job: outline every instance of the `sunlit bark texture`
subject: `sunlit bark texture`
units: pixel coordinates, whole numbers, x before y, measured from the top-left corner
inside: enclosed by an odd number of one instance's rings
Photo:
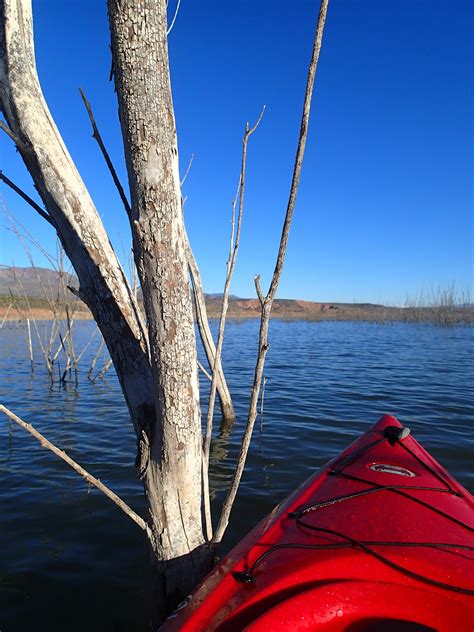
[[[108,0],[116,86],[131,196],[131,222],[135,260],[140,278],[148,324],[153,376],[157,400],[158,422],[150,438],[150,463],[147,471],[149,503],[161,508],[153,514],[154,526],[162,559],[189,558],[190,565],[186,572],[191,586],[200,574],[208,556],[202,533],[201,516],[201,431],[196,351],[181,199],[177,139],[168,65],[166,9],[166,1]],[[172,588],[173,574],[168,568],[167,582]]]

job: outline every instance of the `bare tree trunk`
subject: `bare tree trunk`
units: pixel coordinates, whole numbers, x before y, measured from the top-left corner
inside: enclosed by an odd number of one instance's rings
[[[198,267],[188,239],[186,234],[186,249],[196,311],[196,318],[205,353],[210,367],[214,366],[215,346],[210,330],[205,302],[205,297]],[[94,117],[91,106],[82,90],[81,95],[87,111],[93,130],[93,137],[98,144],[128,216],[131,217],[132,210],[103,141]],[[220,362],[219,363],[217,381],[217,387],[223,418],[227,423],[232,423],[235,417],[234,410],[231,397]],[[0,174],[0,178],[16,191],[27,201],[35,207],[35,203],[8,179]],[[137,288],[136,265],[132,260],[132,292],[136,301],[137,298]],[[192,157],[185,174],[180,183],[181,189],[186,179],[193,161]],[[170,26],[168,33],[172,30]],[[184,199],[181,204],[184,206]],[[40,208],[39,212],[44,213]],[[176,19],[177,9],[174,19]]]
[[[131,196],[131,223],[135,260],[143,292],[148,325],[154,385],[156,394],[157,424],[149,439],[149,460],[144,479],[155,537],[156,571],[161,577],[165,568],[165,598],[172,601],[193,587],[210,566],[211,554],[203,537],[201,509],[201,426],[196,349],[186,250],[186,241],[181,202],[177,139],[169,73],[167,43],[166,0],[145,0],[138,5],[134,0],[108,0],[115,79]]]

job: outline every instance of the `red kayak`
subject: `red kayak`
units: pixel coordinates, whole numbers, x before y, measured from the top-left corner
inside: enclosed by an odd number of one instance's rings
[[[382,632],[474,632],[474,498],[438,464],[394,417],[385,415],[378,423],[283,502],[238,544],[166,622],[162,631],[211,632],[259,631]]]

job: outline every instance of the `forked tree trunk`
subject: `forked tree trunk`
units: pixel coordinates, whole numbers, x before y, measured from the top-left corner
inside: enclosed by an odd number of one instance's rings
[[[0,0],[0,106],[14,139],[80,281],[80,294],[91,310],[107,344],[131,414],[139,444],[138,462],[148,502],[156,593],[156,603],[162,616],[189,592],[209,567],[211,556],[203,536],[201,514],[201,435],[196,353],[181,207],[176,134],[168,70],[165,1],[109,1],[116,81],[132,199],[132,228],[135,257],[143,291],[149,331],[144,328],[139,310],[97,212],[56,127],[42,95],[35,67],[31,0]]]

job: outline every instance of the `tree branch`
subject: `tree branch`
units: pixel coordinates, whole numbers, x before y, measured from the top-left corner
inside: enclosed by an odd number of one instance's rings
[[[0,403],[0,412],[2,412],[10,419],[26,430],[36,438],[42,446],[48,449],[64,461],[90,484],[94,486],[101,491],[125,513],[130,518],[139,526],[144,530],[148,537],[151,537],[151,532],[146,522],[118,496],[107,487],[98,479],[89,473],[77,463],[62,450],[57,447],[48,440],[30,424],[26,422]]]
[[[212,435],[213,419],[218,376],[216,368],[220,366],[223,346],[225,326],[231,281],[235,267],[239,246],[244,203],[246,167],[248,140],[257,128],[263,116],[265,109],[265,105],[256,123],[251,129],[247,123],[243,140],[241,168],[237,190],[232,206],[231,225],[232,225],[226,281],[225,282],[215,357],[211,367],[213,376],[210,392],[203,453],[203,479],[205,520],[208,540],[212,539],[212,524],[210,506],[209,481],[208,473],[210,448]],[[235,228],[235,214],[238,199],[239,203],[236,231]]]
[[[180,6],[181,0],[178,0],[177,5],[174,16],[170,25],[167,31],[167,36],[169,35],[176,21],[178,14]]]
[[[87,304],[86,299],[84,294],[81,290],[80,288],[75,288],[74,286],[66,285],[67,289],[87,306]]]
[[[7,125],[21,142],[20,153],[48,212],[58,226],[58,234],[68,257],[73,264],[93,315],[107,341],[109,351],[121,374],[120,381],[136,432],[140,434],[140,422],[135,414],[137,410],[151,410],[155,405],[153,378],[149,359],[147,333],[138,315],[138,307],[134,301],[123,271],[95,206],[64,143],[48,108],[40,84],[34,54],[32,7],[29,0],[0,0],[0,109]],[[123,358],[133,358],[133,362],[124,363]]]
[[[199,368],[208,380],[212,382],[212,377],[199,360],[197,362]]]
[[[96,123],[91,107],[81,87],[79,90],[91,123],[93,131],[92,137],[96,140],[107,165],[123,204],[129,218],[131,217],[131,208],[125,193],[109,155],[107,150],[104,144]]]
[[[268,342],[268,334],[269,320],[274,298],[280,279],[283,266],[300,177],[308,130],[308,126],[314,82],[322,41],[323,34],[329,0],[322,0],[320,8],[309,69],[298,143],[292,181],[276,264],[268,293],[262,302],[263,295],[259,286],[259,278],[255,279],[257,291],[261,304],[261,320],[259,336],[259,346],[247,422],[233,479],[223,506],[218,526],[212,541],[215,545],[221,541],[227,527],[245,464],[258,411],[258,402],[266,356],[269,347]]]
[[[54,220],[31,198],[21,189],[15,184],[0,170],[0,180],[1,180],[21,197],[25,201],[42,217],[56,229],[56,226]]]
[[[3,121],[0,121],[0,127],[15,144],[19,148],[23,148],[23,144],[21,141],[12,131]]]
[[[264,301],[264,297],[261,289],[260,280],[260,275],[258,274],[254,276],[254,281],[257,294],[258,298],[259,298],[260,306],[263,307]]]
[[[186,237],[186,254],[191,280],[192,291],[198,328],[199,333],[211,372],[214,364],[216,353],[216,349],[213,337],[210,329],[204,292],[198,267],[187,236]],[[235,414],[230,393],[220,360],[215,366],[217,377],[217,388],[220,401],[221,411],[223,416],[227,421],[231,421],[235,418]]]
[[[195,157],[194,153],[193,152],[189,161],[188,166],[184,175],[180,183],[181,188],[182,188],[188,176]]]
[[[185,241],[186,255],[191,283],[193,299],[194,299],[195,312],[198,329],[205,353],[211,370],[214,363],[216,351],[214,340],[210,330],[204,291],[198,266],[191,247],[187,233],[185,233]],[[230,423],[235,419],[235,414],[231,396],[220,361],[216,367],[217,375],[217,390],[219,398],[222,415],[226,422]],[[194,158],[194,154],[192,154],[185,173],[180,183],[181,188],[182,188],[189,174]],[[198,365],[207,376],[208,374],[198,361]],[[184,215],[184,206],[185,198],[182,197],[182,209]]]

